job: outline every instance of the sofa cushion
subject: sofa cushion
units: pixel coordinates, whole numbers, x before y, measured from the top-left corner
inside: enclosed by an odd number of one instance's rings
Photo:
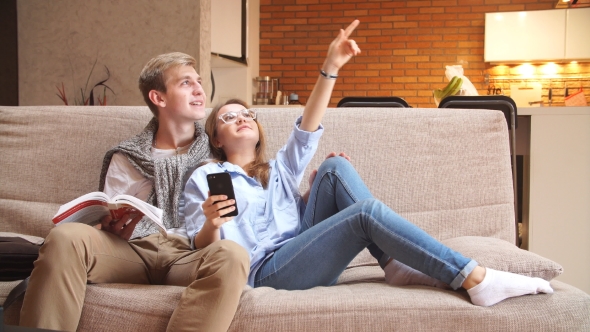
[[[563,267],[555,262],[529,251],[521,249],[510,243],[501,239],[473,236],[464,236],[462,237],[451,238],[442,241],[445,245],[458,252],[477,261],[480,265],[498,270],[510,272],[533,277],[538,277],[549,281],[558,276],[563,272]]]
[[[318,167],[328,153],[343,151],[350,156],[355,167],[375,197],[438,239],[443,239],[467,235],[492,236],[509,240],[514,238],[513,191],[507,128],[502,112],[484,110],[345,108],[327,110],[322,122],[326,128],[320,145],[304,176],[307,180],[310,171]],[[117,143],[141,131],[153,115],[146,106],[85,107],[81,106],[39,106],[11,107],[1,106],[0,111],[0,149],[7,158],[0,158],[0,231],[15,232],[45,237],[53,226],[50,221],[60,205],[89,192],[97,190],[104,153]],[[260,122],[268,133],[267,146],[271,156],[281,148],[293,128],[293,123],[303,110],[297,107],[281,109],[258,109]],[[304,180],[300,189],[303,193],[309,185]],[[23,171],[24,165],[35,172]]]
[[[409,331],[414,332],[431,331],[587,331],[590,327],[590,297],[579,289],[557,281],[551,281],[555,293],[520,297],[509,299],[489,308],[484,308],[472,305],[465,291],[450,291],[421,286],[394,287],[374,282],[362,282],[326,287],[318,287],[303,291],[284,291],[265,287],[244,289],[239,306],[229,331],[294,331]],[[165,330],[169,318],[177,304],[184,288],[173,286],[102,284],[88,285],[86,298],[78,331],[115,331],[138,332]],[[20,299],[5,311],[5,324],[14,325],[19,319]]]
[[[466,291],[454,291],[422,286],[395,287],[376,282],[362,282],[326,287],[317,287],[309,290],[299,291],[276,290],[268,287],[256,288],[243,293],[239,306],[229,331],[284,331],[288,332],[311,331],[409,331],[413,332],[434,331],[587,331],[590,326],[590,298],[580,290],[555,280],[551,282],[556,293],[516,297],[501,302],[494,306],[485,308],[471,304]]]
[[[0,161],[0,231],[26,234],[45,237],[54,226],[50,221],[61,205],[83,194],[97,190],[104,153],[119,142],[141,131],[153,116],[147,106],[107,107],[61,106],[43,106],[9,107],[1,106],[0,111],[0,150],[3,156]]]
[[[318,149],[304,175],[300,189],[303,193],[308,187],[308,177],[311,171],[318,168],[330,152],[346,152],[351,158],[351,162],[373,195],[395,211],[439,240],[468,235],[489,236],[510,240],[515,239],[513,189],[507,128],[505,118],[501,112],[485,110],[414,109],[350,108],[327,109],[322,122],[325,129]],[[297,108],[273,109],[257,109],[259,121],[267,132],[267,148],[270,157],[281,148],[293,127],[293,120],[303,111]]]

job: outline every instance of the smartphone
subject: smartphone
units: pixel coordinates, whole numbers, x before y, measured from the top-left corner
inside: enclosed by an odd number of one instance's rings
[[[235,199],[235,195],[231,178],[230,174],[226,172],[220,173],[213,173],[207,175],[207,179],[209,190],[211,195],[224,195],[228,197],[228,199]],[[235,210],[228,213],[221,217],[237,216],[238,214],[237,204],[235,204]]]

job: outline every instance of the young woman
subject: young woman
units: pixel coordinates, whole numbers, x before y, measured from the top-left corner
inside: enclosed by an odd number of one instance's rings
[[[232,100],[213,110],[207,120],[205,129],[210,139],[210,148],[215,160],[197,169],[192,175],[185,188],[187,231],[196,248],[202,248],[221,239],[231,239],[244,247],[250,253],[251,265],[249,284],[254,287],[265,286],[290,290],[332,285],[353,258],[366,247],[382,262],[389,282],[398,285],[419,283],[442,287],[447,285],[454,289],[467,288],[473,304],[488,306],[510,297],[541,292],[552,293],[548,281],[482,268],[473,260],[451,250],[371,196],[370,192],[346,158],[338,157],[328,158],[317,171],[306,206],[298,190],[305,169],[316,150],[323,128],[320,123],[327,107],[338,71],[351,57],[359,54],[360,50],[354,41],[348,38],[359,22],[355,21],[331,43],[316,84],[302,115],[296,122],[293,131],[286,144],[277,154],[275,160],[264,160],[265,139],[261,126],[256,120],[256,113],[250,110],[244,102]],[[209,195],[206,174],[230,172],[237,199],[229,201],[225,195]],[[236,218],[222,216],[235,210],[236,201],[239,214]]]

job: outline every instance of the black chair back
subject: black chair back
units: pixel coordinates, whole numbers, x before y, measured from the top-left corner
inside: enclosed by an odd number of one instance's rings
[[[489,96],[449,96],[443,99],[439,104],[439,108],[473,109],[487,109],[498,110],[503,112],[507,121],[508,127],[511,128],[512,122],[512,118],[514,118],[514,127],[517,128],[517,106],[513,99],[509,97],[501,95],[491,95]]]
[[[338,102],[337,107],[388,107],[407,108],[411,107],[403,98],[397,97],[344,97]]]

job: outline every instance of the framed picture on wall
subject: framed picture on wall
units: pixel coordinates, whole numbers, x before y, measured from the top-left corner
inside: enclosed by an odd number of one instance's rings
[[[215,0],[211,2],[211,53],[224,58],[241,63],[247,64],[247,30],[248,26],[247,17],[248,5],[247,0]]]

